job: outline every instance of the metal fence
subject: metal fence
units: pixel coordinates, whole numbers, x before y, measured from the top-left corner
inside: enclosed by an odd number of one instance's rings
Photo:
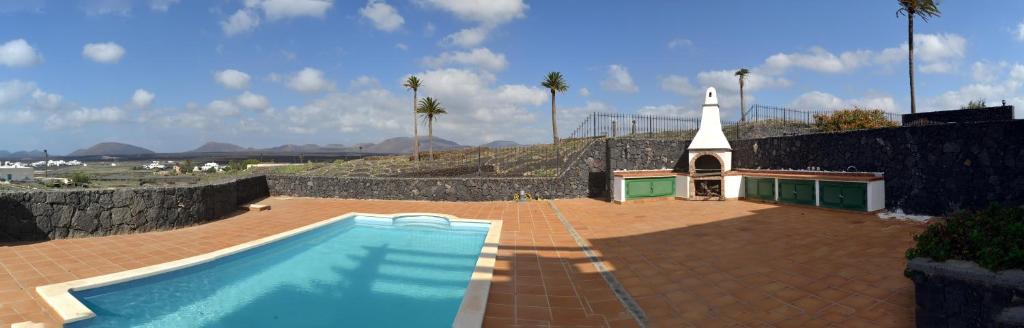
[[[699,126],[699,119],[690,117],[677,117],[661,115],[613,113],[594,112],[588,115],[571,134],[565,138],[569,139],[603,137],[626,137],[630,136],[639,137],[674,138],[681,138],[692,137]]]
[[[746,116],[746,122],[770,121],[768,120],[810,124],[816,124],[815,115],[827,115],[847,108],[829,109],[805,110],[800,110],[784,107],[753,104],[748,110]],[[887,120],[897,123],[901,123],[901,114],[886,112],[884,114]]]

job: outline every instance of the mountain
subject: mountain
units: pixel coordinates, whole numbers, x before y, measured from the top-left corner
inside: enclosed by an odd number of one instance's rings
[[[33,150],[29,151],[16,151],[12,152],[6,151],[0,151],[0,158],[21,160],[30,159],[40,159],[44,158],[44,153],[40,150]]]
[[[499,141],[495,141],[489,142],[485,144],[480,145],[480,147],[489,148],[504,148],[517,147],[521,145],[513,141],[497,140]]]
[[[228,143],[212,142],[208,142],[203,145],[189,152],[196,153],[215,153],[234,152],[244,151],[249,150],[240,146]]]
[[[67,156],[71,157],[100,156],[118,156],[135,155],[154,154],[154,152],[150,150],[136,146],[114,142],[103,142],[105,143],[100,143],[86,149],[78,149]]]
[[[396,137],[385,140],[373,145],[363,146],[361,151],[375,153],[412,153],[412,137]],[[433,137],[434,151],[442,150],[457,149],[467,147],[452,141],[437,137]],[[420,140],[420,151],[423,152],[427,151],[429,147],[428,138],[421,135]]]
[[[288,144],[284,145],[270,148],[261,149],[262,151],[271,152],[296,153],[311,152],[320,152],[331,151],[329,150],[325,150],[325,148],[315,144],[310,144],[300,145]]]

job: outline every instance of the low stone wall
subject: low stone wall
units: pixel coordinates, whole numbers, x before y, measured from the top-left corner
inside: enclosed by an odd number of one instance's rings
[[[906,114],[902,115],[902,124],[906,125],[938,123],[973,122],[1012,120],[1014,120],[1014,106],[1002,106],[1000,107],[992,107],[980,109],[968,109],[927,112],[912,114]]]
[[[216,220],[226,216],[237,210],[239,205],[269,196],[266,178],[261,175],[218,184],[191,186],[114,189],[80,189],[24,192],[0,192],[0,241],[29,241],[140,232],[177,228]]]
[[[733,168],[804,169],[811,167],[819,167],[824,170],[881,172],[885,174],[886,207],[890,209],[902,209],[908,213],[940,215],[966,208],[983,208],[995,202],[1008,206],[1021,206],[1024,202],[1024,120],[949,124],[865,130],[839,133],[827,133],[733,141]]]
[[[1024,327],[1024,316],[1020,315],[1024,308],[1024,270],[1011,270],[995,273],[970,262],[952,260],[940,263],[924,258],[917,258],[908,262],[907,271],[915,286],[916,314],[917,327]]]
[[[289,175],[267,175],[271,195],[328,198],[402,200],[466,201],[483,201],[510,200],[521,190],[534,197],[546,199],[561,198],[576,198],[601,195],[604,186],[600,185],[607,174],[605,158],[605,143],[601,140],[596,140],[583,150],[578,157],[570,161],[566,170],[556,177],[455,177],[431,178],[352,177],[307,176]]]

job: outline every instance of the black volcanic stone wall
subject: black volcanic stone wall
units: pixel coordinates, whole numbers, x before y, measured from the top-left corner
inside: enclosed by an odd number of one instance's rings
[[[1024,204],[1024,120],[1010,121],[946,124],[779,137],[750,140],[733,141],[733,168],[802,169],[814,166],[826,170],[848,170],[881,172],[885,173],[886,207],[890,209],[902,209],[909,213],[939,215],[965,208],[981,208],[995,202],[1014,207]]]
[[[992,107],[981,109],[969,109],[927,112],[912,114],[906,114],[902,115],[902,124],[907,125],[927,123],[951,123],[974,122],[1014,120],[1014,106],[1002,106],[1000,107]]]
[[[218,184],[178,187],[131,188],[123,189],[82,189],[22,192],[0,192],[0,242],[42,240],[141,232],[177,228],[217,220],[235,212],[240,204],[245,204],[269,195],[265,176],[256,176]]]
[[[271,195],[281,195],[305,197],[363,199],[456,201],[479,201],[510,200],[521,190],[534,197],[543,199],[593,197],[603,195],[606,181],[607,169],[605,158],[606,149],[603,140],[596,140],[582,151],[580,155],[569,163],[567,170],[557,177],[466,177],[418,178],[339,177],[284,175],[267,175]]]
[[[1024,270],[1009,270],[996,273],[980,267],[976,263],[952,260],[944,262],[934,262],[926,258],[915,258],[908,262],[907,275],[914,282],[916,307],[915,312],[917,327],[1024,327],[1024,302],[1020,301],[1024,298]]]

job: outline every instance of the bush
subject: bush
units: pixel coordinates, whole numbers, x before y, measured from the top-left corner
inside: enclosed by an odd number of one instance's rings
[[[88,185],[91,181],[91,176],[83,172],[76,171],[65,177],[71,180],[73,184],[78,185]]]
[[[878,110],[870,110],[858,108],[836,111],[831,113],[815,114],[815,128],[821,131],[828,132],[833,132],[892,127],[896,127],[897,124],[887,119],[884,111]]]
[[[960,110],[961,109],[983,109],[987,107],[984,99],[976,99],[978,100],[973,100],[969,101],[966,105],[961,106]]]
[[[939,261],[954,259],[972,261],[990,270],[997,271],[1009,269],[1024,269],[1024,208],[1009,208],[993,205],[987,209],[975,212],[967,211],[958,213],[943,222],[929,225],[925,231],[914,237],[917,246],[906,251],[907,258],[926,257]]]

